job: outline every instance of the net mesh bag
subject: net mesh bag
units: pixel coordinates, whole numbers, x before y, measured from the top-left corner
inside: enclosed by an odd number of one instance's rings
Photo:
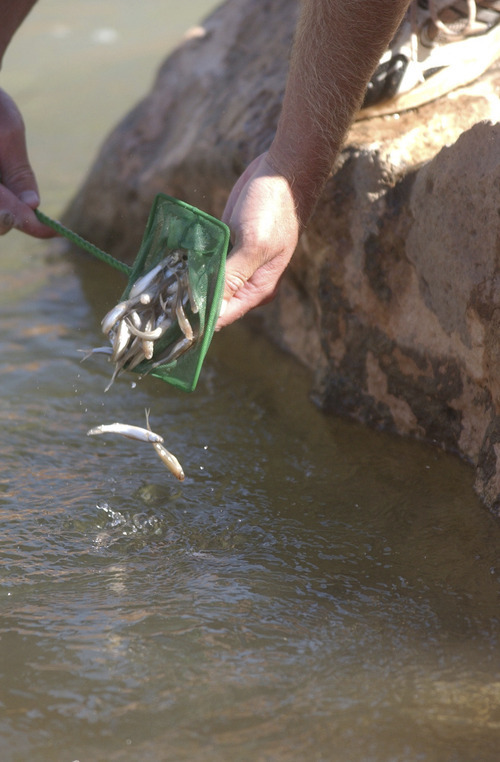
[[[155,284],[170,281],[170,289],[175,295],[178,284],[183,283],[184,300],[181,304],[179,317],[163,324],[168,326],[154,342],[152,356],[137,363],[130,362],[120,368],[142,374],[150,374],[185,391],[194,391],[204,360],[212,339],[222,300],[226,256],[229,245],[229,229],[224,223],[193,206],[164,194],[157,194],[151,209],[141,245],[132,267],[125,265],[42,213],[37,211],[38,218],[89,252],[126,274],[129,278],[120,303],[125,304],[138,299],[137,288],[148,281],[148,275],[155,275]],[[165,302],[169,297],[163,295],[158,298],[163,310],[167,309]],[[149,294],[147,285],[140,297],[145,302]],[[185,324],[193,334],[187,341]],[[134,326],[127,322],[132,331]]]

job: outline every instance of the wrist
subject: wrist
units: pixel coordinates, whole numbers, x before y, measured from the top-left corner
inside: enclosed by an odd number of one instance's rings
[[[274,172],[284,177],[288,184],[294,200],[297,215],[301,229],[305,227],[323,190],[332,168],[333,160],[330,155],[322,157],[302,146],[302,150],[293,150],[290,145],[284,144],[275,137],[267,155],[267,161]]]

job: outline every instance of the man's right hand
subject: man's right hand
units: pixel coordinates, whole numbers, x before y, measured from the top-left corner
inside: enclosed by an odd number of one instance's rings
[[[51,229],[39,222],[33,211],[39,204],[39,196],[35,176],[28,159],[26,144],[24,123],[18,108],[10,96],[0,88],[0,236],[15,228],[29,235],[40,238],[48,238],[56,235]]]

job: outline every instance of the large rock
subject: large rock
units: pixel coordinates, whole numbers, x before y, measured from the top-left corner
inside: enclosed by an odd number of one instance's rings
[[[374,425],[433,442],[450,451],[455,451],[478,466],[478,489],[489,506],[497,512],[500,487],[495,448],[500,442],[499,396],[500,258],[500,125],[481,122],[464,132],[452,146],[443,148],[429,163],[398,177],[374,152],[354,151],[348,155],[324,195],[287,278],[269,323],[285,326],[284,338],[292,347],[295,320],[303,324],[302,354],[316,370],[315,393],[323,406]]]
[[[86,181],[64,217],[83,233],[125,259],[132,259],[140,241],[154,196],[160,191],[189,202],[216,216],[221,216],[230,188],[247,164],[270,145],[275,130],[285,85],[287,62],[299,5],[292,0],[230,0],[211,15],[202,26],[189,29],[183,42],[161,66],[152,90],[116,128],[105,142]]]
[[[494,67],[476,82],[414,112],[356,122],[275,300],[260,312],[266,329],[314,371],[314,396],[324,408],[392,431],[432,442],[463,457],[476,466],[478,491],[493,512],[500,514],[500,354],[498,350],[500,322],[500,137],[498,93],[500,70]],[[220,217],[231,186],[249,161],[269,146],[275,129],[285,83],[288,54],[299,4],[284,0],[230,0],[187,37],[162,66],[151,93],[119,124],[104,144],[87,179],[65,215],[66,222],[105,249],[127,260],[134,258],[154,195],[162,190]]]

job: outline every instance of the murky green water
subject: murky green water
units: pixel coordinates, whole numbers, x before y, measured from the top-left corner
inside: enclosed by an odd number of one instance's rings
[[[186,395],[153,379],[122,378],[104,395],[110,366],[97,358],[81,364],[78,349],[100,344],[99,319],[121,291],[115,272],[90,262],[85,273],[48,246],[13,234],[1,241],[0,482],[0,757],[3,762],[202,762],[268,761],[397,762],[497,762],[500,738],[499,561],[500,529],[472,495],[472,471],[444,454],[320,415],[308,401],[309,378],[303,370],[241,324],[216,336],[195,395]],[[90,426],[115,420],[142,424],[145,407],[150,407],[153,424],[182,462],[188,477],[181,485],[167,472],[150,447],[119,438],[86,438]],[[46,156],[41,195],[63,205],[63,190],[70,194],[94,149],[79,150],[79,134],[72,141],[54,117],[54,143],[67,140],[77,159],[61,164],[62,147]],[[78,26],[81,46],[88,28],[114,25],[98,20],[101,4],[47,2],[39,7],[26,36],[31,46],[64,10],[66,25]],[[121,8],[120,23],[135,27],[138,56],[147,48],[148,19],[128,17],[131,6],[117,0],[105,7]],[[20,95],[31,109],[29,70],[16,70]],[[41,148],[35,108],[32,118],[36,155]],[[61,77],[61,87],[68,96],[71,67]],[[105,114],[89,117],[93,135]],[[121,83],[119,64],[112,76]]]

